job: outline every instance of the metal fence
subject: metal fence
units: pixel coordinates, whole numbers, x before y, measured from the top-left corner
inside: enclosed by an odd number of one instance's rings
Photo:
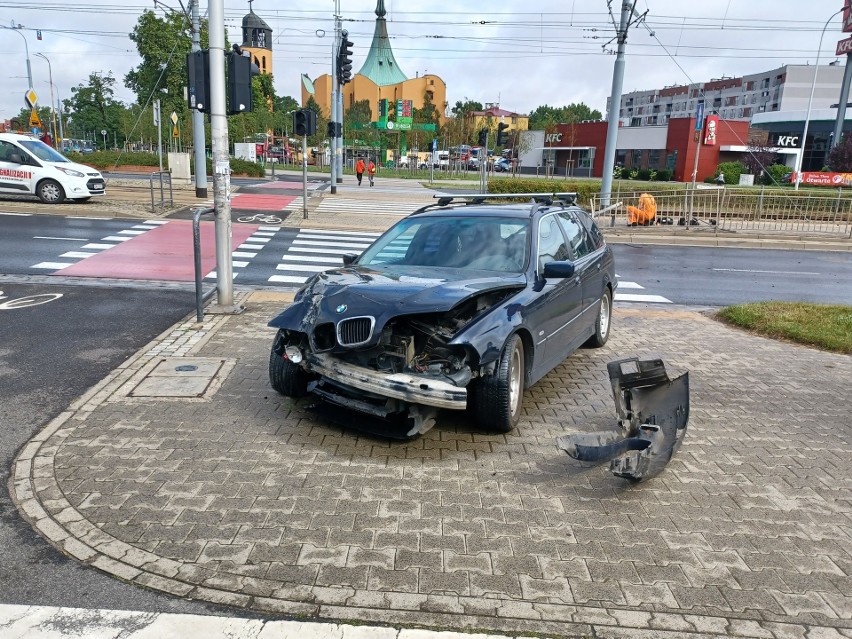
[[[653,198],[656,210],[652,224],[668,224],[684,226],[689,229],[722,232],[746,231],[783,234],[820,234],[852,238],[852,190],[843,190],[814,192],[764,188],[756,189],[721,188],[700,186],[694,190],[687,184],[684,189],[638,192],[614,192],[609,199],[611,206],[605,208],[600,194],[593,195],[590,205],[593,214],[603,226],[615,226],[632,224],[643,225],[642,204],[647,207],[647,197],[640,203],[641,196],[648,192]]]

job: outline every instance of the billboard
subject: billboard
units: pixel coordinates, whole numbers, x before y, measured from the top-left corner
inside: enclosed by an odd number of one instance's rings
[[[852,32],[852,8],[850,0],[845,0],[844,5],[843,11],[842,30],[844,32]]]
[[[717,143],[717,133],[719,118],[717,115],[708,115],[705,119],[705,125],[704,144],[710,146],[715,146]]]

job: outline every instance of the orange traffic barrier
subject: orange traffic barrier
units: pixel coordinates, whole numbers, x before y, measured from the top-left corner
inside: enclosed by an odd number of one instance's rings
[[[642,193],[639,199],[639,207],[627,205],[628,219],[628,225],[648,225],[653,224],[656,216],[657,208],[655,200],[653,196],[647,193]]]

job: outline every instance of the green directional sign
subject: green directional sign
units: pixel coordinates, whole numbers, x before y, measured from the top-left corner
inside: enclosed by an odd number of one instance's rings
[[[355,130],[374,129],[393,131],[397,130],[402,131],[409,130],[432,131],[436,130],[436,124],[423,124],[405,123],[401,124],[391,121],[385,122],[353,123],[351,127]]]

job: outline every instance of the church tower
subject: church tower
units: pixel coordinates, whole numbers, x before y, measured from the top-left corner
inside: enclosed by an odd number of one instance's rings
[[[272,74],[273,70],[272,59],[272,30],[264,20],[254,13],[251,5],[254,0],[248,0],[250,11],[242,20],[242,49],[251,52],[252,62],[257,65],[262,74]]]

